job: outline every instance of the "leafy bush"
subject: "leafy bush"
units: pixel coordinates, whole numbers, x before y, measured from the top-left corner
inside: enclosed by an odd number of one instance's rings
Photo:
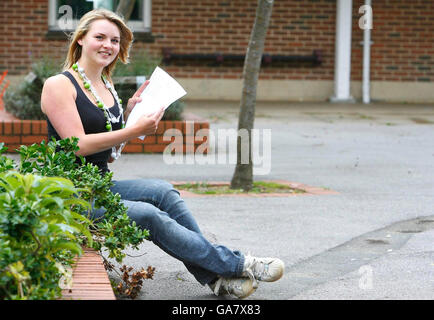
[[[31,71],[23,81],[14,87],[9,88],[5,93],[4,98],[4,103],[6,111],[7,111],[19,119],[33,119],[38,120],[45,119],[45,115],[42,113],[40,105],[41,96],[43,85],[46,79],[60,72],[62,70],[59,68],[60,62],[48,59],[49,58],[43,58],[43,59],[33,64],[32,65]]]
[[[63,177],[71,180],[77,188],[81,190],[80,197],[92,204],[95,209],[104,207],[106,211],[104,221],[96,221],[95,228],[92,232],[94,239],[93,248],[100,250],[103,245],[109,250],[109,258],[115,258],[119,263],[126,256],[122,251],[128,244],[135,248],[149,235],[147,230],[142,230],[136,226],[135,222],[131,222],[127,214],[127,208],[123,205],[119,194],[114,194],[109,190],[113,184],[112,179],[113,173],[109,172],[104,175],[100,174],[98,167],[89,163],[85,164],[84,158],[80,155],[81,165],[76,162],[75,152],[79,150],[77,138],[59,140],[47,142],[43,141],[39,144],[34,144],[30,146],[21,146],[19,150],[21,161],[19,171],[37,173],[46,176],[54,176]],[[91,211],[89,207],[86,216],[90,218]],[[81,213],[86,208],[80,208]],[[58,152],[59,148],[63,152]]]
[[[77,138],[73,138],[26,146],[21,146],[19,150],[20,158],[19,164],[1,154],[7,150],[0,142],[0,299],[52,299],[59,296],[61,292],[58,283],[65,266],[70,265],[74,256],[81,253],[81,246],[85,245],[100,251],[104,246],[108,251],[109,257],[121,262],[126,255],[122,252],[128,245],[137,250],[139,244],[149,236],[148,230],[142,230],[128,218],[126,208],[122,203],[119,194],[113,194],[109,189],[112,185],[112,172],[101,176],[97,167],[89,163],[85,164],[81,156],[81,165],[76,162]],[[92,208],[105,207],[105,220],[91,221],[90,215]]]
[[[157,56],[153,56],[146,51],[140,51],[142,52],[137,52],[133,55],[132,55],[130,59],[130,63],[124,64],[119,62],[117,63],[113,73],[113,77],[134,76],[150,76],[155,68],[162,62],[162,58]]]
[[[173,121],[178,120],[183,120],[182,114],[185,106],[185,103],[179,100],[178,100],[174,102],[166,109],[166,110],[162,119],[163,120],[169,120]]]
[[[21,174],[15,171],[7,171],[0,174],[0,187],[2,191],[0,198],[0,297],[4,299],[52,299],[60,295],[59,280],[65,265],[71,265],[73,255],[80,255],[82,250],[76,238],[82,235],[86,235],[89,243],[92,244],[92,238],[88,229],[91,221],[70,209],[75,205],[86,207],[88,203],[77,197],[78,191],[69,180],[62,178],[46,177],[30,174]]]

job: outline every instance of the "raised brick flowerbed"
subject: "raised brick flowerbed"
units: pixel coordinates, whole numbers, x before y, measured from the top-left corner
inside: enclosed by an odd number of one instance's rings
[[[182,134],[183,153],[190,153],[196,151],[198,146],[207,143],[206,138],[195,137],[199,129],[209,129],[209,122],[202,120],[185,120],[183,121],[161,121],[155,135],[146,136],[144,140],[136,139],[129,141],[123,150],[123,153],[162,153],[169,144],[175,141],[175,138],[169,139],[164,139],[163,136],[167,129],[179,129]],[[39,143],[43,140],[47,141],[47,125],[45,120],[21,120],[11,117],[0,114],[0,142],[4,142],[6,147],[8,147],[8,152],[14,153],[22,145],[30,145],[34,143]]]
[[[116,300],[116,298],[102,260],[98,253],[93,249],[88,248],[84,248],[82,257],[78,258],[73,268],[72,283],[71,287],[62,290],[62,300]]]

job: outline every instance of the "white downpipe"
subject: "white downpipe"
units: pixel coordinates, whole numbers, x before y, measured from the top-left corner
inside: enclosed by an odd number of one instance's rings
[[[345,102],[354,101],[350,94],[351,55],[352,10],[352,0],[337,0],[336,25],[335,56],[334,94],[331,98],[331,102]]]
[[[371,35],[372,21],[373,17],[372,16],[372,10],[368,8],[365,14],[368,15],[368,25],[364,27],[363,50],[363,78],[362,89],[363,103],[368,104],[370,103],[370,57]],[[365,0],[365,6],[371,7],[371,0]]]

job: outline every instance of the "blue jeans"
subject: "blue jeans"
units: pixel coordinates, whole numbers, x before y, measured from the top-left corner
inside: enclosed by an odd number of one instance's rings
[[[237,277],[241,275],[244,260],[244,256],[241,252],[231,250],[224,246],[212,244],[204,237],[191,213],[177,190],[168,182],[157,179],[138,179],[136,180],[114,180],[114,186],[110,189],[114,193],[119,193],[124,204],[128,210],[128,215],[139,227],[149,230],[150,240],[170,255],[183,262],[189,272],[203,285],[211,282],[216,279],[218,275],[225,277]],[[93,210],[93,218],[101,217],[104,213],[104,209]]]

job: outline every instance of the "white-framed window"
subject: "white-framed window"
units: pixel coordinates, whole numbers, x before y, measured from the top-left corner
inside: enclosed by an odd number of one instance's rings
[[[120,0],[49,0],[49,30],[54,31],[73,31],[77,25],[80,18],[87,12],[96,8],[104,8],[115,11]],[[151,32],[151,0],[135,0],[135,5],[128,23],[133,32]]]

